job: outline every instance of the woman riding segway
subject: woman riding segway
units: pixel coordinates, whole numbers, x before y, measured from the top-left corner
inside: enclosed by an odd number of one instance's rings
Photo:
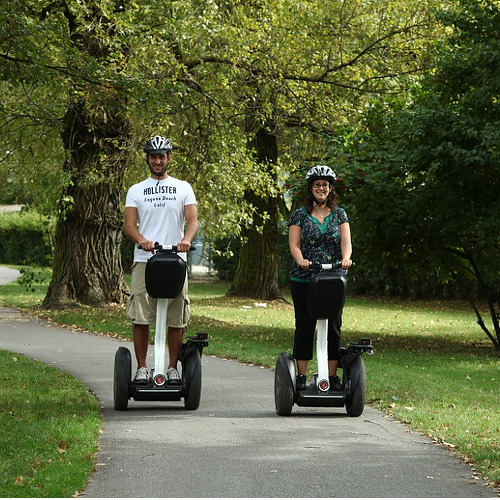
[[[329,166],[319,165],[309,170],[306,176],[307,188],[307,195],[304,205],[292,213],[289,225],[289,244],[291,254],[294,260],[290,269],[291,289],[295,312],[295,335],[293,355],[297,362],[297,390],[305,389],[306,383],[306,374],[308,363],[313,358],[313,343],[316,321],[310,314],[307,303],[307,292],[309,282],[314,274],[309,270],[312,262],[329,263],[340,263],[342,269],[340,273],[345,275],[347,270],[352,264],[351,256],[352,250],[349,221],[345,210],[338,206],[338,196],[334,188],[336,176]],[[341,325],[342,321],[341,317],[329,320],[328,331],[328,367],[331,386],[339,390],[342,388],[337,372],[341,351]]]
[[[349,223],[345,211],[338,206],[338,198],[333,186],[336,178],[334,173],[328,166],[318,165],[307,173],[307,197],[304,206],[293,212],[289,225],[289,246],[294,260],[290,269],[291,289],[295,312],[295,331],[293,356],[286,352],[281,353],[276,363],[275,380],[275,400],[276,410],[279,415],[290,415],[294,403],[301,406],[339,407],[345,405],[349,416],[360,416],[364,406],[366,381],[362,353],[372,354],[371,339],[362,339],[346,348],[341,348],[341,317],[347,291],[346,270],[353,265],[350,258],[352,250]],[[310,384],[307,383],[306,372],[308,364],[313,356],[313,340],[317,328],[316,350],[318,369]],[[342,383],[337,374],[339,365],[342,369]]]

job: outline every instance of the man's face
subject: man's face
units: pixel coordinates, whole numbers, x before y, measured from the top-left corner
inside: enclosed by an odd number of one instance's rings
[[[154,154],[148,154],[148,164],[153,175],[160,177],[162,175],[166,172],[167,165],[169,161],[169,158],[166,153],[156,153]]]

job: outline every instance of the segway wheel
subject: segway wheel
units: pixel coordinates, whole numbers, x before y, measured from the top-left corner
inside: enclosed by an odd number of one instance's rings
[[[346,404],[346,410],[348,415],[352,417],[359,417],[363,412],[365,404],[366,392],[366,373],[364,363],[362,358],[360,356],[360,366],[358,382],[352,393],[350,395],[349,399]]]
[[[183,368],[183,374],[185,373],[186,394],[184,398],[184,405],[187,410],[196,410],[199,406],[201,397],[202,377],[202,370],[201,359],[199,351],[196,349],[186,358]]]
[[[115,354],[114,373],[114,406],[115,410],[122,411],[126,410],[128,406],[128,401],[130,396],[131,378],[131,373],[132,367],[130,351],[124,347],[120,347]]]
[[[276,413],[281,416],[290,416],[294,402],[294,389],[287,362],[284,356],[280,355],[277,360],[275,371],[275,401]]]

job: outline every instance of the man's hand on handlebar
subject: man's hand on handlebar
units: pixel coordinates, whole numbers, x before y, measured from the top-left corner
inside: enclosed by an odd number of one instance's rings
[[[150,252],[154,254],[156,252],[172,252],[176,253],[187,252],[192,251],[197,249],[189,242],[182,240],[176,245],[168,245],[162,244],[158,242],[153,242],[150,240],[143,240],[138,243],[138,248],[146,252]]]
[[[177,252],[188,252],[191,248],[191,244],[189,241],[181,240],[177,245]]]
[[[138,243],[139,247],[140,248],[144,251],[154,253],[155,247],[155,242],[154,242],[150,240],[143,240]]]

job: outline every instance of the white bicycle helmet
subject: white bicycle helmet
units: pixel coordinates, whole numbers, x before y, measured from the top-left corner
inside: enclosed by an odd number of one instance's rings
[[[144,147],[144,152],[148,154],[155,154],[168,153],[173,149],[171,144],[169,140],[161,136],[157,135],[147,140]]]
[[[325,165],[317,165],[309,170],[306,175],[306,182],[309,184],[316,180],[321,178],[326,179],[332,184],[336,181],[336,175],[331,168]]]

